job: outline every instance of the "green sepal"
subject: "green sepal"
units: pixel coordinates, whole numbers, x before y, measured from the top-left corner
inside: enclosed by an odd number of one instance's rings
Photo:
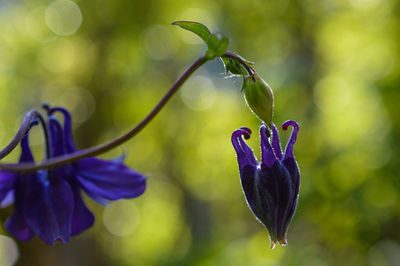
[[[208,28],[204,25],[198,22],[188,21],[175,21],[171,24],[174,25],[176,25],[184,29],[192,32],[199,36],[206,44],[209,38],[211,34],[211,33]]]
[[[225,69],[226,74],[239,75],[246,75],[246,70],[244,67],[238,60],[230,58],[222,57],[222,59]]]
[[[214,32],[216,33],[211,34],[207,41],[208,50],[206,51],[206,55],[208,59],[212,59],[216,57],[222,56],[226,51],[229,43],[229,38],[219,32]]]

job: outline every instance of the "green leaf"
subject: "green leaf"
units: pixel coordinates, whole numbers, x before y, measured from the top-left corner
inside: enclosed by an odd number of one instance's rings
[[[208,38],[210,37],[211,33],[208,28],[204,25],[200,23],[191,21],[176,21],[172,23],[172,25],[176,25],[184,29],[192,32],[199,36],[199,37],[203,39],[204,42],[207,42]]]
[[[229,38],[219,32],[218,32],[211,34],[207,41],[208,50],[206,52],[208,58],[210,59],[221,56],[226,52],[229,42]]]

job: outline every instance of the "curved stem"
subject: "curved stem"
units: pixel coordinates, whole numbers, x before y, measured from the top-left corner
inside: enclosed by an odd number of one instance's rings
[[[34,118],[38,118],[43,128],[43,130],[45,137],[46,142],[48,141],[46,124],[40,112],[36,110],[32,110],[28,111],[19,129],[14,137],[7,146],[0,151],[0,160],[6,156],[14,150],[16,146],[20,143],[23,138],[28,131]],[[47,143],[46,144],[46,154],[48,157],[49,153],[49,149]]]
[[[112,149],[129,140],[143,129],[160,111],[175,93],[191,75],[194,72],[208,60],[206,57],[202,56],[190,65],[179,79],[178,78],[172,86],[157,104],[144,119],[141,120],[138,124],[125,134],[106,143],[62,156],[50,159],[38,165],[32,164],[0,164],[0,169],[12,171],[26,172],[39,170],[40,169],[55,167],[78,161],[79,160],[84,158],[98,155]]]

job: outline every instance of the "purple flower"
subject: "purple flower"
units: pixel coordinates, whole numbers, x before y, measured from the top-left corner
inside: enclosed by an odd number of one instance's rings
[[[6,227],[8,231],[21,241],[28,241],[35,235],[51,246],[58,240],[66,243],[71,236],[78,234],[92,226],[94,222],[94,216],[87,208],[81,196],[81,191],[85,192],[89,197],[103,204],[110,200],[116,200],[124,198],[132,198],[140,196],[146,189],[146,180],[144,176],[124,165],[121,159],[113,160],[104,160],[93,158],[86,158],[74,163],[52,169],[39,171],[31,173],[16,173],[4,171],[0,171],[0,206],[4,206],[7,202],[14,201],[14,212],[6,221]],[[76,151],[71,132],[71,117],[65,109],[56,107],[49,110],[49,117],[48,128],[50,157],[62,156]],[[19,162],[35,162],[29,147],[28,133],[21,142],[22,151]],[[64,116],[64,128],[56,118],[50,115],[59,110]]]
[[[296,140],[299,128],[296,121],[286,121],[281,127],[286,131],[289,125],[294,128],[283,155],[282,153],[278,133],[276,128],[272,123],[272,130],[273,134],[271,144],[269,141],[270,133],[268,128],[264,124],[260,126],[261,146],[261,161],[259,164],[252,151],[242,138],[250,139],[251,130],[244,127],[234,131],[232,135],[232,143],[236,151],[239,167],[242,187],[249,207],[258,220],[266,227],[269,233],[271,241],[271,248],[274,248],[277,240],[283,245],[287,245],[287,240],[286,235],[288,227],[296,209],[299,190],[300,173],[295,159],[293,153],[293,146]]]

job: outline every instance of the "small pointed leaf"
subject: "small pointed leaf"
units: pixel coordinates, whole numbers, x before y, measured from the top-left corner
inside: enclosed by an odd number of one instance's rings
[[[199,36],[199,37],[203,39],[204,42],[207,42],[208,38],[210,37],[211,33],[208,28],[204,25],[200,23],[191,21],[175,21],[172,24],[172,25],[176,25],[184,29],[192,32]]]

